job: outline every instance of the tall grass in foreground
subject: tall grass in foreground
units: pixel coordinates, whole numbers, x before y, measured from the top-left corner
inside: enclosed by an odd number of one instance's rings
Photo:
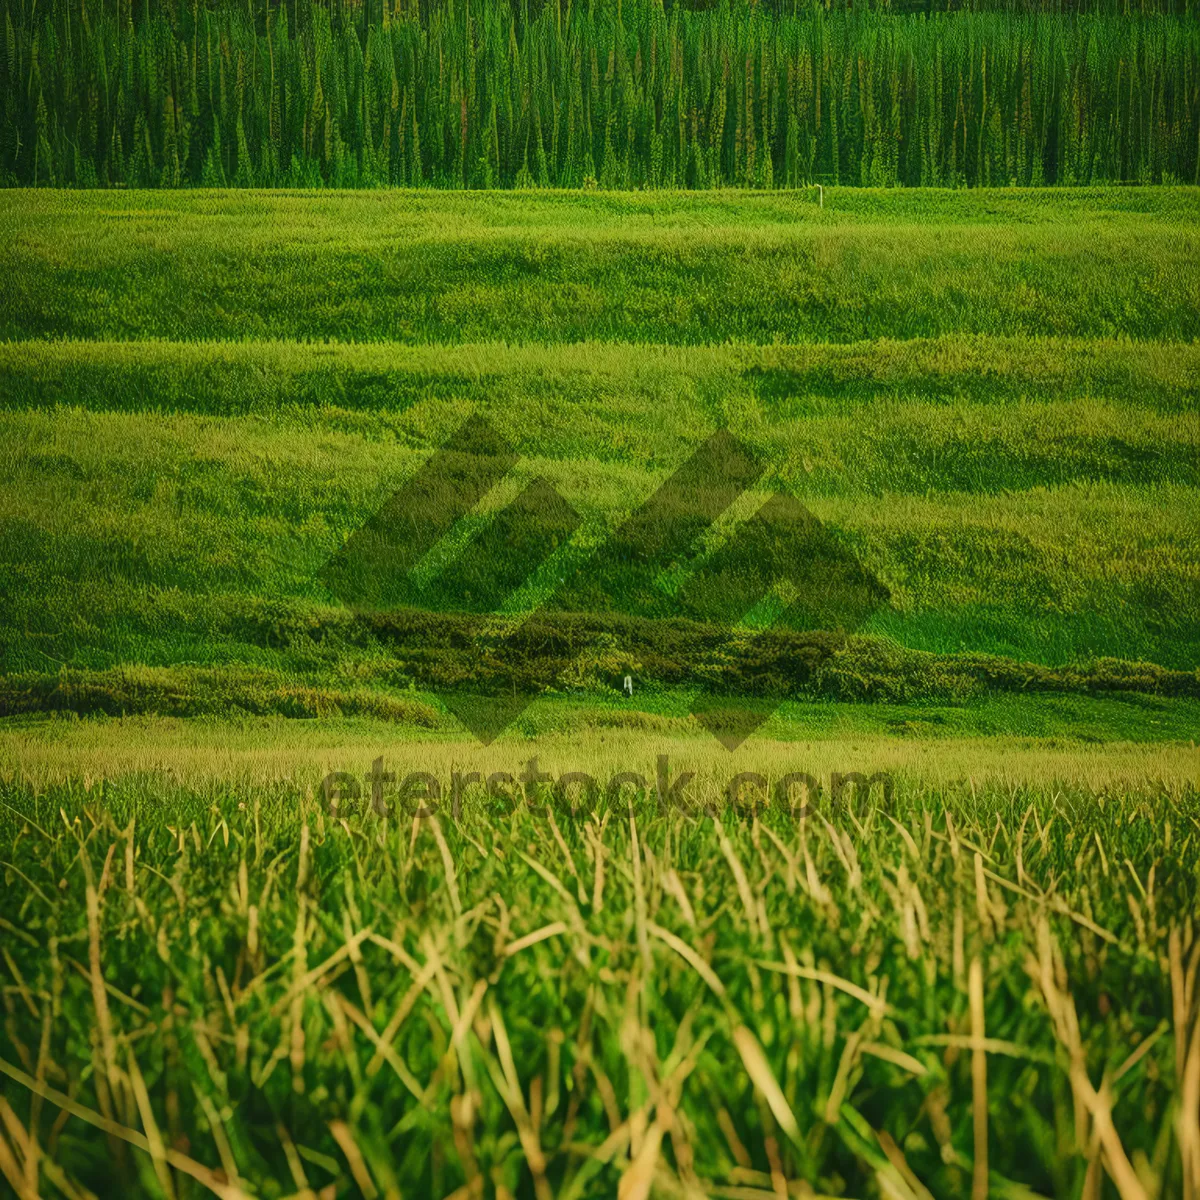
[[[1183,1197],[1200,1187],[1200,947],[1194,923],[1199,825],[1196,792],[903,789],[888,810],[851,810],[661,813],[645,802],[569,816],[490,803],[473,792],[459,819],[332,818],[293,786],[179,788],[73,782],[39,793],[6,785],[0,817],[7,886],[0,894],[4,939],[0,1168],[17,1194],[203,1195],[660,1196],[1058,1196]]]
[[[778,16],[757,5],[726,4],[699,13],[649,0],[544,6],[536,17],[498,0],[428,5],[328,7],[311,3],[145,6],[57,0],[1,0],[0,181],[36,185],[167,187],[201,183],[211,186],[649,187],[798,187],[809,183],[924,186],[1200,182],[1200,27],[1188,17],[959,12],[927,16],[812,10]]]

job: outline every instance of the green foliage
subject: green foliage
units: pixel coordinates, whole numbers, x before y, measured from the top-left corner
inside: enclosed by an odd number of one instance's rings
[[[682,188],[789,187],[824,184],[976,186],[1200,181],[1200,25],[1141,3],[1139,13],[1024,11],[921,13],[779,4],[777,12],[741,3],[664,9],[658,0],[518,6],[502,0],[433,4],[278,2],[156,5],[134,20],[123,4],[3,0],[5,44],[0,60],[0,178],[36,186],[353,186]]]
[[[1097,697],[1133,703],[1108,713],[1119,737],[1167,741],[1191,730],[1200,698],[1200,674],[1105,658],[1084,666],[1053,668],[982,654],[934,654],[910,651],[877,639],[767,630],[730,637],[721,629],[668,621],[649,623],[584,615],[530,618],[507,645],[502,663],[476,651],[477,626],[458,615],[401,611],[373,622],[273,605],[270,622],[256,623],[252,617],[240,629],[244,648],[271,646],[286,669],[175,666],[21,672],[0,675],[0,718],[45,713],[112,716],[337,718],[366,717],[416,729],[453,731],[458,723],[438,713],[436,697],[459,689],[478,696],[503,695],[512,687],[549,697],[612,705],[625,673],[635,673],[647,692],[639,691],[639,705],[671,712],[701,687],[718,696],[791,701],[787,713],[814,702],[904,709],[907,718],[946,720],[946,710],[958,710],[967,729],[980,713],[979,732],[1023,732],[1021,715],[993,702],[1009,696],[1059,717],[1064,732],[1078,736],[1100,711],[1086,701]],[[1137,705],[1163,705],[1147,723]],[[312,638],[322,643],[321,660],[312,654]]]
[[[267,671],[242,668],[220,670],[132,667],[110,672],[71,672],[48,675],[6,675],[0,683],[0,716],[11,716],[41,712],[72,712],[81,715],[117,716],[149,712],[175,717],[270,715],[302,719],[341,716],[362,716],[426,728],[438,724],[437,711],[415,700],[393,698],[380,692],[349,688],[340,690],[304,682]]]

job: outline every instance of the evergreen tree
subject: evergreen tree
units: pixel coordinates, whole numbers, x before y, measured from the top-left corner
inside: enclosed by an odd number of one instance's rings
[[[708,8],[654,0],[544,5],[539,11],[510,0],[426,0],[422,6],[388,0],[155,0],[0,0],[0,179],[11,183],[163,186],[304,183],[506,186],[534,181],[540,186],[705,186],[798,187],[808,182],[967,186],[1200,179],[1200,22],[1157,0],[1140,0],[1136,15],[1090,11],[1100,0],[1079,0],[1070,12],[999,9],[992,0],[968,0],[965,10],[905,15],[876,0],[853,10],[725,0]]]

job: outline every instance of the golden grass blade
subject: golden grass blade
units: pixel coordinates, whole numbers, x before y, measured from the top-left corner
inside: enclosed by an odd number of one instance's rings
[[[864,1042],[861,1046],[862,1052],[892,1063],[897,1066],[917,1076],[922,1076],[928,1074],[928,1069],[920,1060],[902,1051],[884,1044],[875,1042]]]
[[[992,941],[995,935],[994,925],[984,872],[982,855],[977,851],[974,856],[975,886],[977,915],[980,927],[985,940]]]
[[[916,1200],[934,1200],[932,1194],[914,1173],[902,1150],[889,1133],[885,1129],[876,1131],[876,1137],[886,1157],[902,1178],[905,1184],[911,1191]]]
[[[765,1099],[779,1125],[796,1145],[802,1145],[802,1136],[794,1114],[772,1071],[759,1042],[747,1026],[741,1025],[733,1030],[734,1043],[752,1080]]]
[[[175,1192],[174,1185],[166,1159],[164,1142],[155,1117],[145,1083],[131,1045],[126,1045],[127,1071],[139,1112],[157,1177],[168,1200],[174,1200]],[[235,1170],[230,1177],[230,1181],[235,1187],[239,1181]],[[226,1173],[230,1174],[227,1166]]]
[[[501,1078],[496,1078],[488,1055],[489,1074],[493,1074],[493,1080],[517,1126],[519,1138],[534,1180],[536,1200],[552,1200],[552,1194],[545,1172],[546,1161],[538,1133],[532,1121],[523,1096],[505,1025],[498,1005],[489,997],[489,1013],[501,1074]]]
[[[695,928],[696,924],[695,914],[682,882],[674,868],[670,868],[663,878],[663,885],[665,889],[677,902],[684,920],[691,928]]]
[[[1170,1028],[1169,1023],[1164,1019],[1154,1031],[1145,1038],[1139,1044],[1112,1074],[1111,1083],[1115,1084],[1143,1058],[1153,1046]]]
[[[382,1046],[390,1048],[397,1034],[419,998],[433,979],[436,971],[436,963],[427,963],[419,972],[379,1037]],[[366,1074],[369,1079],[379,1070],[384,1058],[384,1050],[378,1048],[366,1068]]]
[[[713,821],[718,837],[720,849],[730,868],[751,934],[756,938],[761,936],[751,888],[743,866],[719,818],[714,816]]]
[[[375,1073],[370,1068],[377,1060],[381,1064],[386,1061],[403,1084],[416,1099],[423,1102],[426,1090],[419,1082],[391,1045],[391,1039],[386,1039],[379,1034],[366,1016],[345,997],[338,995],[337,1001],[343,1011],[363,1032],[375,1047],[375,1054],[367,1068],[368,1075]]]
[[[657,1116],[649,1127],[639,1150],[628,1169],[622,1174],[618,1187],[618,1200],[647,1200],[655,1180],[655,1174],[658,1164],[664,1127]]]
[[[648,940],[648,916],[642,870],[642,856],[634,814],[630,810],[629,817],[631,866],[634,892],[634,921],[642,964],[643,980],[648,980],[651,973],[651,958]]]
[[[101,962],[100,944],[101,940],[99,912],[99,899],[95,888],[90,882],[86,888],[86,897],[89,949],[90,978],[93,1002],[106,1075],[111,1082],[116,1076],[115,1042]]]
[[[853,1032],[847,1037],[825,1105],[823,1116],[825,1124],[833,1125],[839,1120],[839,1114],[849,1086],[849,1075],[858,1059],[861,1043],[869,1026],[873,1024],[873,1019],[869,1017],[862,1028]]]
[[[309,1190],[309,1183],[299,1154],[289,1132],[283,1122],[276,1122],[276,1132],[284,1152],[293,1181],[300,1192]]]
[[[356,1184],[366,1200],[376,1200],[378,1192],[367,1168],[366,1163],[349,1127],[344,1121],[334,1120],[329,1123],[329,1129],[345,1156]]]
[[[1120,939],[1110,931],[1100,926],[1084,915],[1074,911],[1059,896],[1055,896],[1050,899],[1050,904],[1053,909],[1078,924],[1088,929],[1111,945],[1121,945]]]
[[[973,1112],[974,1150],[972,1185],[972,1200],[986,1200],[988,1193],[988,1135],[986,1051],[981,1044],[985,1036],[983,980],[983,965],[980,958],[975,957],[970,964],[968,986],[972,1038],[975,1048],[972,1053]],[[983,861],[976,854],[976,873],[979,880]]]
[[[274,1003],[271,1010],[273,1015],[278,1015],[294,1000],[305,992],[337,966],[351,955],[352,951],[371,935],[371,930],[367,928],[353,935],[317,967],[297,975],[287,992]]]
[[[554,873],[523,852],[518,851],[519,857],[553,888],[569,905],[574,905],[574,899]]]
[[[429,820],[443,862],[445,883],[450,899],[452,907],[456,917],[461,916],[463,911],[457,883],[457,877],[452,856],[436,815],[431,814]]]
[[[586,828],[586,833],[592,849],[594,868],[593,886],[591,903],[593,911],[597,915],[603,911],[603,903],[605,880],[605,871],[604,862],[606,851],[602,841],[589,822]]]
[[[6,947],[0,947],[0,951],[11,974],[16,982],[18,992],[31,1015],[36,1019],[40,1014],[26,983],[17,965]]]
[[[219,1155],[226,1177],[234,1184],[239,1183],[239,1176],[232,1150],[220,1114],[211,1100],[201,1089],[195,1089],[194,1093],[203,1111]]]
[[[695,950],[675,935],[651,921],[647,921],[647,932],[661,941],[678,954],[694,969],[717,996],[724,998],[726,994],[724,986],[710,966],[699,956]]]
[[[831,972],[819,969],[806,967],[796,963],[779,963],[762,960],[754,960],[756,965],[764,969],[828,984],[854,997],[879,1015],[893,1010],[882,998]]]
[[[568,926],[563,921],[556,921],[514,940],[505,947],[503,952],[506,957],[510,957],[531,946],[550,938],[567,932]]]
[[[104,987],[106,992],[115,999],[142,1015],[148,1017],[151,1013],[149,1007],[143,1004],[116,987],[108,981],[104,979]],[[90,981],[92,977],[88,969],[70,955],[63,955],[63,959],[84,978]]]
[[[19,1200],[40,1200],[36,1186],[30,1184],[16,1158],[6,1136],[0,1132],[0,1173],[9,1183]]]
[[[40,1156],[36,1138],[27,1131],[6,1099],[0,1095],[0,1118],[23,1165],[23,1174],[25,1186],[31,1189],[31,1194],[36,1195]],[[9,1160],[16,1166],[17,1164],[11,1150],[0,1135],[0,1146]]]
[[[970,1035],[943,1034],[919,1035],[911,1040],[911,1044],[921,1046],[944,1046],[970,1050],[981,1049],[989,1053],[1052,1065],[1057,1061],[1052,1053],[1037,1050],[1006,1040],[986,1037],[977,1039]]]
[[[147,1138],[139,1132],[104,1117],[53,1088],[35,1079],[1,1058],[0,1072],[61,1109],[110,1135],[121,1139],[148,1153],[150,1149]],[[220,1181],[211,1169],[169,1146],[164,1152],[166,1160],[170,1165],[192,1177],[223,1200],[253,1200],[241,1187]]]
[[[1200,1195],[1200,1015],[1192,1019],[1192,1031],[1185,1058],[1176,1125],[1185,1182],[1185,1200],[1196,1200]]]

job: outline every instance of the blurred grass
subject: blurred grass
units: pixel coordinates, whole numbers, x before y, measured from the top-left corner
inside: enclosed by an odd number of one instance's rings
[[[665,694],[638,711],[583,699],[535,703],[490,746],[482,746],[445,715],[433,724],[327,712],[320,720],[229,710],[217,715],[169,716],[150,714],[81,718],[72,713],[37,713],[0,720],[0,778],[13,786],[47,787],[110,779],[154,789],[220,785],[250,793],[285,780],[304,793],[319,794],[320,779],[340,769],[362,777],[377,756],[406,770],[428,770],[446,786],[453,771],[518,771],[532,756],[555,775],[582,768],[604,783],[621,770],[633,770],[653,779],[657,755],[665,755],[677,770],[693,770],[706,788],[719,790],[738,770],[762,771],[772,784],[789,771],[809,771],[826,783],[832,771],[889,772],[907,785],[1018,787],[1051,794],[1061,788],[1085,787],[1098,794],[1200,786],[1200,758],[1189,732],[1196,727],[1196,702],[1143,697],[987,697],[962,706],[819,703],[784,704],[754,739],[730,753],[686,715],[686,698]]]
[[[1075,1196],[1100,1163],[1091,1114],[1108,1115],[1105,1159],[1126,1164],[1146,1195],[1179,1196],[1197,1114],[1185,1081],[1195,1069],[1196,971],[1197,792],[1177,784],[1098,790],[904,782],[885,810],[824,805],[800,823],[784,809],[682,814],[631,795],[632,807],[542,817],[471,788],[457,819],[329,818],[292,779],[246,787],[160,778],[0,785],[0,852],[9,884],[0,893],[8,977],[0,1055],[7,1135],[52,1179],[110,1194],[200,1193],[185,1175],[224,1195],[464,1195],[486,1187],[501,1195],[772,1195],[772,1180],[793,1180],[801,1195],[964,1196],[986,1154],[988,1195]],[[717,804],[719,778],[702,773],[690,798]]]

